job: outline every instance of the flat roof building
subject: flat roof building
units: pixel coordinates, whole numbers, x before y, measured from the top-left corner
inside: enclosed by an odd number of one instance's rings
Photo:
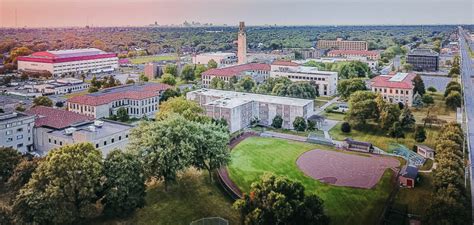
[[[18,71],[24,71],[37,72],[48,71],[54,76],[79,74],[84,73],[97,73],[115,71],[118,67],[118,56],[114,53],[108,53],[95,48],[88,48],[86,49],[76,49],[52,51],[36,52],[28,56],[22,56],[18,57]]]
[[[137,83],[109,88],[92,93],[80,96],[75,96],[67,100],[67,104],[68,110],[74,112],[96,118],[106,118],[116,114],[119,108],[125,108],[127,111],[129,116],[135,118],[141,118],[145,116],[149,117],[153,117],[158,110],[159,100],[160,94],[171,86],[164,84],[147,82],[149,83]]]
[[[45,95],[52,94],[67,94],[69,93],[82,91],[88,89],[90,86],[90,84],[82,81],[82,80],[71,78],[65,78],[63,79],[52,80],[45,82],[47,83],[32,85],[31,87],[34,91],[42,93]]]
[[[430,49],[415,49],[409,52],[407,56],[407,63],[412,65],[414,71],[422,71],[433,72],[438,71],[439,67],[439,54],[436,52]]]
[[[293,122],[296,117],[302,117],[306,119],[314,114],[314,101],[312,100],[284,97],[239,92],[210,89],[200,89],[194,91],[188,92],[186,96],[188,100],[192,100],[196,102],[204,108],[208,116],[217,119],[224,118],[227,122],[232,133],[250,126],[253,120],[257,119],[261,125],[270,126],[273,120],[276,115],[281,115],[283,119],[282,127],[288,129],[293,129]]]
[[[327,55],[330,57],[340,57],[349,58],[364,57],[369,60],[378,60],[380,57],[380,53],[376,51],[358,50],[332,50],[327,53]]]
[[[34,120],[34,116],[30,116],[26,114],[18,112],[11,111],[9,112],[0,113],[0,147],[10,147],[24,153],[35,150],[33,148],[33,134]]]
[[[364,50],[364,51],[368,50],[368,43],[365,41],[353,41],[343,40],[342,38],[338,38],[335,40],[318,40],[317,43],[317,48],[320,49],[326,49],[347,50]]]
[[[237,57],[235,53],[223,52],[213,52],[209,53],[205,53],[199,54],[193,56],[192,59],[193,64],[200,64],[207,65],[210,60],[214,60],[217,63],[218,67],[223,67],[231,65],[237,64]]]
[[[412,106],[414,93],[413,90],[414,88],[413,83],[413,79],[416,75],[413,73],[395,73],[397,74],[385,75],[380,75],[375,77],[370,81],[370,85],[373,92],[380,93],[386,101],[392,103],[396,103],[400,102],[408,106]]]
[[[222,80],[226,83],[229,83],[232,77],[236,77],[238,81],[245,76],[250,76],[255,82],[260,83],[267,79],[270,75],[270,65],[261,63],[249,63],[247,64],[237,65],[221,68],[211,69],[202,73],[202,83],[203,87],[209,87],[213,78],[218,78]]]
[[[128,135],[133,126],[113,121],[103,120],[94,120],[94,118],[69,111],[42,106],[38,106],[24,112],[35,117],[34,142],[35,148],[42,156],[52,149],[61,147],[67,145],[86,142],[90,142],[98,149],[102,152],[104,157],[112,150],[116,148],[123,150],[128,142]]]

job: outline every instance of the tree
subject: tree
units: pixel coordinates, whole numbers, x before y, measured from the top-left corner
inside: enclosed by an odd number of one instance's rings
[[[341,125],[341,131],[345,133],[350,133],[351,131],[351,127],[349,123],[347,122],[343,122]]]
[[[418,125],[415,127],[414,136],[415,141],[421,143],[425,141],[426,139],[426,132],[423,126],[419,125]]]
[[[52,107],[53,105],[53,101],[47,97],[45,96],[41,96],[34,98],[33,103],[34,106],[43,106]]]
[[[90,218],[97,215],[96,202],[100,197],[98,194],[101,190],[102,157],[100,151],[94,148],[91,143],[80,143],[78,144],[64,146],[50,151],[44,160],[40,162],[28,183],[21,189],[14,202],[13,209],[17,221],[24,223],[51,224],[67,224],[76,223],[83,219]]]
[[[107,50],[107,46],[105,42],[101,40],[94,40],[92,43],[92,47],[95,48],[105,51]]]
[[[356,91],[350,96],[349,101],[349,110],[347,113],[347,118],[352,127],[360,127],[366,124],[367,120],[374,119],[378,118],[379,112],[378,106],[375,100],[376,100],[378,95],[370,91]],[[383,103],[383,98],[382,101]]]
[[[312,131],[314,131],[316,128],[316,123],[312,120],[307,120],[307,130]]]
[[[437,225],[454,224],[466,224],[470,223],[465,219],[470,217],[466,213],[466,202],[465,198],[462,194],[456,187],[450,185],[446,188],[443,188],[439,190],[432,194],[430,203],[429,203],[426,215],[424,219],[424,223],[429,224]]]
[[[239,80],[237,84],[237,86],[241,87],[244,90],[242,91],[248,92],[252,91],[252,90],[256,85],[255,81],[249,76],[245,76]]]
[[[462,90],[461,86],[458,82],[454,81],[450,81],[446,87],[444,95],[444,97],[447,97],[452,91],[456,91],[460,93],[462,92]]]
[[[391,137],[396,138],[404,138],[404,135],[403,130],[399,122],[395,122],[395,124],[394,122],[391,128],[390,126],[389,133],[388,133]]]
[[[283,95],[289,97],[298,98],[313,99],[317,97],[318,95],[317,91],[314,86],[307,82],[294,82],[287,86],[286,91],[286,95]]]
[[[0,220],[2,225],[14,225],[14,221],[13,221],[11,209],[5,206],[1,205],[0,206]]]
[[[422,101],[424,105],[429,105],[434,104],[434,100],[432,96],[430,95],[426,95],[426,94],[422,96]]]
[[[175,114],[181,115],[187,120],[199,122],[204,123],[210,121],[209,117],[204,115],[204,109],[195,102],[187,99],[183,97],[172,97],[160,105],[160,109],[156,116],[156,120],[164,120],[170,117]]]
[[[144,82],[148,82],[149,80],[149,78],[143,74],[142,73],[139,77],[139,81]],[[136,83],[132,80],[127,80],[126,83],[130,83],[128,82],[131,81],[133,82],[129,82],[133,84],[134,83]]]
[[[203,170],[207,170],[209,175],[209,180],[212,181],[212,174],[215,170],[227,165],[230,161],[230,152],[228,149],[229,138],[229,134],[226,126],[214,123],[203,123],[201,124],[196,124],[197,130],[193,135],[189,135],[190,138],[195,139],[191,154],[191,164],[196,168]]]
[[[16,111],[23,112],[27,109],[21,105],[17,105],[15,109]]]
[[[302,117],[296,117],[294,121],[293,122],[293,126],[296,131],[305,131],[307,127],[307,125],[306,120]]]
[[[160,104],[164,102],[173,97],[177,97],[181,96],[181,93],[179,88],[168,88],[170,89],[166,89],[160,96]]]
[[[278,129],[282,127],[283,119],[281,116],[281,115],[278,114],[273,118],[272,123],[272,127],[276,128]]]
[[[172,74],[166,73],[162,75],[161,80],[162,83],[167,84],[173,86],[176,84],[176,80],[174,76]]]
[[[18,163],[20,162],[21,158],[21,154],[16,150],[12,148],[6,147],[0,147],[0,181],[3,182],[7,181],[14,172],[14,170]]]
[[[416,109],[423,107],[423,105],[422,96],[420,94],[416,93],[415,93],[413,97],[413,101],[412,103],[413,107],[418,108]]]
[[[194,71],[194,66],[192,65],[186,64],[188,65],[185,65],[181,72],[181,75],[182,79],[187,80],[185,81],[190,81],[194,80],[195,76]]]
[[[135,84],[135,81],[131,79],[127,79],[126,82],[126,84]],[[147,79],[146,79],[148,82],[148,79],[146,76]]]
[[[17,65],[17,58],[21,56],[25,56],[29,55],[33,53],[34,52],[27,47],[23,46],[21,47],[17,47],[11,50],[9,56],[9,58],[5,62],[12,63],[15,65]]]
[[[126,108],[122,107],[120,107],[117,111],[117,119],[122,122],[125,122],[129,120],[130,119]]]
[[[284,177],[280,177],[269,174],[264,174],[259,182],[255,182],[251,185],[250,194],[246,194],[234,203],[234,207],[240,211],[243,224],[249,225],[254,224],[264,225],[285,224],[296,224],[319,225],[329,224],[329,217],[324,212],[324,203],[317,195],[305,195],[305,188],[301,183],[292,181]]]
[[[104,173],[105,179],[104,186],[104,197],[102,200],[104,207],[104,214],[108,216],[121,217],[125,217],[131,214],[135,209],[143,206],[145,202],[144,198],[145,196],[145,177],[143,173],[142,164],[137,157],[129,153],[125,153],[120,150],[114,150],[108,154],[104,162]]]
[[[179,76],[178,75],[178,72],[177,65],[173,64],[167,64],[164,69],[164,73],[166,74],[170,74],[175,77]]]
[[[352,93],[353,93],[357,91],[362,91],[367,89],[364,80],[357,78],[356,79],[352,79],[340,80],[337,85],[337,91],[341,97],[341,98],[346,99],[348,99]]]
[[[461,94],[457,91],[453,91],[446,97],[445,101],[446,105],[450,108],[454,110],[459,107],[461,107],[462,99],[462,98]]]
[[[59,101],[55,103],[55,106],[59,108],[60,108],[64,107],[64,103],[61,101]]]
[[[422,97],[425,93],[425,86],[423,81],[420,75],[418,74],[414,77],[413,82],[414,88],[414,92],[419,93]]]
[[[92,84],[88,89],[88,93],[92,93],[100,91],[99,90],[96,86],[92,86]]]
[[[174,115],[165,120],[141,122],[139,126],[131,131],[129,148],[142,159],[143,165],[146,177],[153,178],[164,181],[166,191],[171,181],[175,181],[177,173],[187,168],[190,163],[190,156],[194,146],[193,139],[188,136],[194,135],[198,129],[195,123],[193,123],[179,115]]]
[[[411,111],[407,106],[406,108],[404,108],[403,112],[402,112],[400,121],[402,128],[406,130],[410,130],[413,129],[416,123],[415,117],[414,116]],[[425,96],[427,96],[426,94]]]
[[[225,81],[224,81],[218,77],[215,77],[211,79],[210,86],[211,89],[224,89]]]
[[[211,60],[210,59],[207,65],[207,67],[210,69],[219,67],[218,66],[218,65],[216,61],[212,59]]]
[[[437,90],[435,87],[431,86],[427,88],[427,92],[428,91],[433,93],[438,91]]]
[[[200,64],[198,66],[197,64],[194,70],[194,75],[196,79],[201,79],[202,73],[206,71],[207,71],[207,69],[204,65]]]
[[[392,127],[394,123],[399,121],[400,114],[401,114],[398,104],[386,104],[383,108],[380,113],[380,119],[379,117],[380,123],[380,127],[385,130],[386,130]]]

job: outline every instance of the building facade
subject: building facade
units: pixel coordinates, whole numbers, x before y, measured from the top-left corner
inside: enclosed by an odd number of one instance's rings
[[[125,108],[129,116],[133,118],[152,117],[155,115],[158,110],[160,94],[171,86],[170,85],[154,83],[136,83],[134,84],[124,85],[101,90],[101,91],[80,96],[75,96],[67,100],[67,104],[68,110],[77,113],[95,118],[107,118],[113,115],[115,115],[120,108]]]
[[[335,95],[337,90],[338,76],[338,72],[324,71],[320,71],[315,67],[311,67],[301,66],[297,63],[286,61],[275,61],[271,66],[270,77],[276,78],[281,77],[286,77],[293,81],[305,81],[309,82],[314,85],[318,92],[320,96],[331,96]]]
[[[72,144],[89,142],[93,144],[95,148],[101,151],[104,157],[111,151],[115,149],[124,149],[128,143],[129,133],[133,126],[127,124],[106,120],[95,120],[91,117],[64,110],[41,106],[37,106],[25,112],[30,115],[35,116],[34,139],[34,143],[35,149],[39,154],[44,155],[52,149]]]
[[[193,91],[187,93],[187,99],[196,102],[204,108],[207,115],[213,118],[218,119],[224,118],[227,122],[232,133],[250,126],[253,120],[257,121],[264,126],[270,126],[275,116],[280,115],[283,119],[282,127],[286,129],[293,129],[293,122],[296,117],[302,117],[306,119],[314,114],[314,101],[311,100],[265,95],[208,89],[201,89]]]
[[[320,49],[327,49],[348,50],[364,50],[364,51],[368,50],[368,43],[365,41],[351,41],[343,40],[342,38],[338,38],[335,40],[318,40],[317,43],[317,48]]]
[[[438,71],[439,67],[439,54],[430,49],[413,49],[407,56],[407,63],[412,65],[414,71],[422,71],[433,72]]]
[[[217,52],[213,52],[215,53],[204,53],[193,56],[192,60],[193,64],[198,65],[198,64],[207,65],[210,60],[214,60],[217,64],[218,68],[227,66],[237,64],[237,57],[235,53]]]
[[[226,83],[229,83],[234,76],[238,81],[245,76],[249,76],[256,81],[254,82],[260,83],[267,79],[270,75],[270,65],[266,64],[258,63],[247,63],[249,64],[238,65],[221,68],[211,69],[202,73],[202,86],[208,88],[206,87],[210,87],[211,82],[213,78],[218,78],[222,80]]]
[[[247,62],[247,44],[246,39],[245,24],[244,22],[240,22],[239,25],[238,40],[237,38],[238,51],[237,55],[238,59],[238,63],[239,65],[246,64]]]
[[[360,57],[363,57],[367,59],[368,60],[376,60],[380,59],[380,53],[376,51],[358,50],[332,50],[327,53],[327,55],[330,57],[341,57],[351,59],[356,59]]]
[[[414,93],[414,87],[412,82],[414,77],[417,76],[413,73],[396,73],[398,74],[386,75],[380,75],[373,78],[370,82],[371,90],[376,93],[380,93],[383,97],[383,99],[391,103],[397,103],[399,102],[405,105],[412,106]]]
[[[110,72],[116,70],[118,67],[118,56],[114,53],[107,53],[101,50],[93,48],[86,49],[80,49],[64,50],[52,51],[36,52],[28,56],[22,56],[18,57],[18,71],[29,71],[34,72],[49,71],[53,76],[70,75],[89,73],[95,73]]]
[[[84,91],[90,87],[90,84],[82,81],[82,80],[71,78],[63,78],[65,79],[61,79],[53,80],[49,82],[42,84],[32,85],[32,89],[37,92],[43,93],[43,95],[56,94],[56,95],[61,94],[66,94],[74,92]]]
[[[0,113],[0,147],[10,147],[16,149],[22,153],[33,151],[33,134],[34,120],[34,116],[30,116],[26,114],[17,112],[7,112],[3,113]]]

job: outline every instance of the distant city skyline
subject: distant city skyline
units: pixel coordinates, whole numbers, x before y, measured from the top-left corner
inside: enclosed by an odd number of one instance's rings
[[[239,21],[244,21],[249,25],[403,25],[426,24],[474,24],[474,1],[470,0],[354,0],[214,0],[80,0],[0,0],[0,27],[40,27],[95,26],[145,26],[156,22],[160,25],[181,24],[185,21],[194,21],[202,23],[237,25]]]

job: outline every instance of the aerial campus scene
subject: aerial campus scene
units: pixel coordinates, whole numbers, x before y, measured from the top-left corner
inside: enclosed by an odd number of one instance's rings
[[[122,0],[0,0],[0,225],[45,225],[68,224],[117,225],[340,225],[456,225],[473,224],[474,184],[474,0]]]

